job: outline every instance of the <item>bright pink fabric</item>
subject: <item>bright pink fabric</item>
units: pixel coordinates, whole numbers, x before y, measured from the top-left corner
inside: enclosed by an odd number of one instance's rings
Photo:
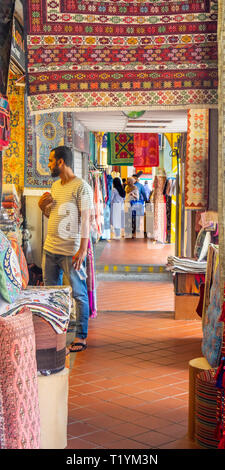
[[[159,138],[158,134],[154,133],[134,133],[134,161],[133,165],[136,169],[136,167],[155,167],[159,166]]]

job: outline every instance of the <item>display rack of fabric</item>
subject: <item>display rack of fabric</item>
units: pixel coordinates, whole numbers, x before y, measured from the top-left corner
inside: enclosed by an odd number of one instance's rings
[[[22,245],[22,231],[23,218],[21,212],[21,202],[16,189],[15,185],[11,184],[3,184],[2,195],[2,202],[0,214],[0,228],[6,235],[10,232],[14,232],[17,237],[19,244]]]

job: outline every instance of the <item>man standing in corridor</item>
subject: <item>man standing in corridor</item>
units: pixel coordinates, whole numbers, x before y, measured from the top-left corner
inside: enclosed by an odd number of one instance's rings
[[[90,217],[93,206],[93,195],[91,187],[84,180],[77,177],[73,171],[73,157],[71,149],[65,146],[61,146],[52,150],[50,153],[48,166],[51,172],[52,177],[60,177],[57,181],[52,184],[51,193],[47,193],[43,195],[39,202],[39,206],[48,218],[49,217],[47,236],[44,245],[42,265],[44,285],[60,285],[60,277],[63,270],[72,288],[72,295],[76,302],[76,336],[69,348],[71,352],[80,352],[87,348],[88,321],[89,319],[89,305],[86,278],[86,259],[90,228]]]

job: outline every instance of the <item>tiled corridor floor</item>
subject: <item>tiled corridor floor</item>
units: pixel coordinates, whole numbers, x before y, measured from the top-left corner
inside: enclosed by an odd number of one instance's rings
[[[69,398],[68,449],[134,449],[161,448],[188,449],[197,447],[187,437],[188,409],[188,362],[193,358],[201,356],[201,321],[174,321],[172,313],[124,313],[117,311],[112,312],[100,313],[96,319],[91,319],[89,325],[88,349],[82,353],[72,354],[70,360],[71,364]]]
[[[97,295],[98,303],[100,311],[107,311],[112,310],[112,300],[113,302],[113,311],[160,311],[169,312],[174,311],[174,289],[172,281],[166,281],[162,282],[156,281],[151,282],[147,281],[138,281],[127,280],[119,281],[118,280],[112,281],[102,280],[98,282]]]
[[[168,256],[174,255],[175,244],[167,244],[155,243],[147,239],[126,239],[122,238],[119,240],[111,240],[110,242],[102,241],[98,242],[97,247],[97,255],[99,251],[99,256],[97,256],[97,264],[133,264],[166,265]]]

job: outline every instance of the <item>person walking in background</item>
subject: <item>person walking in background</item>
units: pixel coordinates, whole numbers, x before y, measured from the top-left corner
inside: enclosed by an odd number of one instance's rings
[[[138,188],[139,194],[139,200],[141,200],[145,202],[147,202],[148,198],[147,200],[146,195],[144,187],[139,181],[140,175],[141,177],[142,172],[138,172],[137,174],[133,175],[133,177],[135,181],[134,185]]]
[[[125,194],[126,194],[120,179],[121,178],[117,177],[113,179],[113,187],[111,195],[110,221],[114,231],[115,239],[120,239],[121,233],[121,229],[125,228],[124,227],[124,204]]]
[[[147,179],[144,184],[145,196],[146,194],[147,201],[149,201],[149,199],[151,191],[148,184],[148,183]]]
[[[139,193],[138,189],[135,184],[135,179],[132,177],[128,177],[127,180],[127,185],[125,190],[126,194],[125,201],[127,203],[133,201],[138,201],[139,199]]]
[[[136,215],[134,211],[132,211],[132,205],[139,200],[139,193],[138,189],[135,184],[135,179],[132,177],[128,177],[127,180],[126,192],[125,203],[125,237],[127,238],[131,238],[133,233],[133,237],[136,229]]]
[[[63,270],[72,288],[72,295],[76,302],[77,309],[76,328],[76,336],[69,348],[71,352],[80,352],[87,348],[88,321],[89,319],[89,304],[86,277],[86,260],[90,230],[90,224],[91,212],[93,208],[93,193],[91,187],[84,180],[77,177],[73,171],[73,157],[71,149],[65,146],[61,146],[51,150],[49,158],[49,167],[52,178],[59,177],[57,181],[53,183],[51,190],[51,194],[45,194],[39,201],[39,206],[44,213],[49,218],[47,234],[44,246],[42,264],[43,277],[45,286],[61,285],[60,277]]]

